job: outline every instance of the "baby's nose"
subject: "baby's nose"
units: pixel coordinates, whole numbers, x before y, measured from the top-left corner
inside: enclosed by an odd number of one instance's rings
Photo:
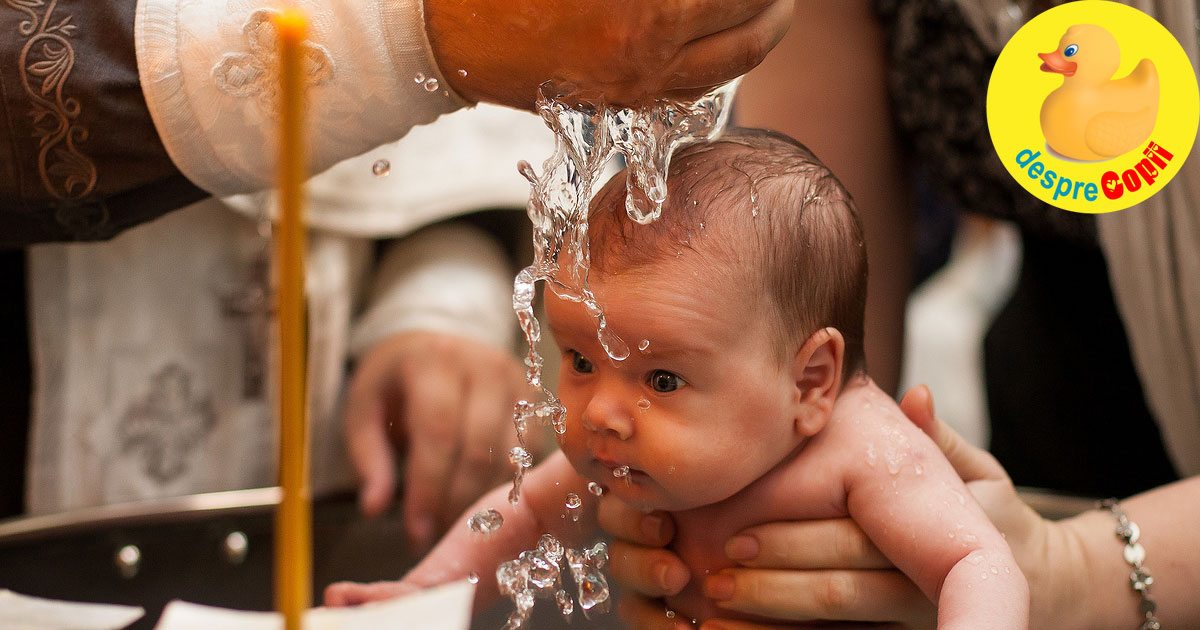
[[[634,435],[634,422],[632,414],[628,408],[631,404],[626,404],[617,397],[605,397],[597,395],[591,399],[585,409],[581,419],[585,429],[594,433],[610,433],[622,440],[626,440]]]

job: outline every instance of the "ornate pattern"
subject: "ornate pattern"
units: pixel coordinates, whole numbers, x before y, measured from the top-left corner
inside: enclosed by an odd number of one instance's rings
[[[96,185],[97,175],[94,163],[76,147],[88,138],[88,129],[75,123],[82,107],[76,98],[64,97],[63,88],[74,67],[75,51],[69,39],[75,30],[71,15],[58,19],[53,16],[57,0],[3,0],[6,5],[27,15],[19,24],[19,34],[27,40],[19,55],[21,81],[32,104],[31,112],[33,134],[38,140],[38,171],[43,185],[47,192],[58,199],[71,200],[81,199],[90,193]]]
[[[123,452],[137,451],[147,476],[161,484],[177,479],[187,471],[191,457],[200,443],[211,433],[216,423],[216,416],[210,397],[192,392],[192,374],[177,364],[171,363],[152,376],[149,391],[143,399],[132,404],[122,418],[118,431]]]
[[[249,53],[226,53],[212,70],[213,79],[220,90],[238,98],[255,98],[261,111],[268,116],[274,117],[276,111],[278,51],[276,29],[271,18],[280,11],[273,9],[261,9],[252,13],[242,29],[247,42]],[[305,62],[306,84],[312,86],[327,83],[334,74],[334,63],[326,47],[305,40],[303,47]]]

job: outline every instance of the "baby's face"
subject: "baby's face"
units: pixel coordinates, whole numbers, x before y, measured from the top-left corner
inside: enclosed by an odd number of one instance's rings
[[[687,264],[689,256],[620,275],[592,275],[591,286],[612,329],[628,344],[631,356],[617,364],[610,360],[596,338],[596,322],[583,305],[547,292],[546,306],[549,324],[562,354],[558,393],[567,410],[567,432],[559,439],[563,450],[578,472],[608,487],[617,497],[640,509],[682,510],[718,502],[738,492],[783,460],[800,442],[794,423],[796,396],[789,363],[779,361],[763,299],[742,299],[729,280],[697,263]],[[628,466],[626,478],[614,478],[613,470]],[[644,340],[650,342],[644,351],[638,349]]]

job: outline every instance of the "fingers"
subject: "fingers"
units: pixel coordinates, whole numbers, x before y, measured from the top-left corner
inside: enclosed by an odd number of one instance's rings
[[[377,391],[374,383],[361,383],[357,378],[348,391],[343,413],[343,427],[349,456],[360,480],[359,503],[361,511],[368,517],[373,518],[381,515],[391,502],[396,487],[395,470],[395,457],[389,436],[385,408],[382,397]]]
[[[417,590],[415,587],[408,586],[396,581],[368,583],[340,582],[331,584],[324,590],[324,601],[326,606],[336,607],[341,606],[353,606],[375,601],[387,599]]]
[[[685,0],[679,8],[671,7],[671,3],[663,3],[659,6],[671,13],[683,12],[688,17],[684,32],[692,39],[697,39],[741,25],[755,17],[774,4],[776,0]]]
[[[690,580],[690,572],[679,557],[667,549],[635,546],[613,540],[609,550],[610,569],[615,580],[627,588],[645,596],[660,597],[678,594]]]
[[[691,630],[692,625],[680,617],[668,617],[666,608],[661,600],[653,600],[635,595],[623,596],[618,603],[617,610],[619,616],[625,623],[625,627],[641,630]]]
[[[598,517],[600,527],[618,539],[640,545],[652,547],[663,547],[674,538],[674,523],[669,514],[662,512],[655,512],[648,514],[640,512],[612,496],[605,495],[599,500]]]
[[[445,490],[451,481],[458,452],[461,427],[460,382],[444,379],[437,367],[411,376],[407,384],[406,404],[411,446],[408,455],[403,509],[406,531],[418,549],[424,549],[431,545],[437,532],[437,515],[445,499]]]
[[[907,391],[900,403],[901,409],[909,419],[931,437],[962,479],[967,482],[979,480],[1007,480],[1007,474],[1003,468],[991,454],[970,444],[951,428],[936,417],[931,393],[926,385],[919,385]]]
[[[706,579],[703,588],[705,595],[715,600],[720,608],[785,620],[798,621],[825,619],[871,622],[894,622],[932,627],[936,612],[935,607],[907,577],[895,570],[863,570],[859,571],[829,570],[806,571],[747,569],[729,569]]]
[[[726,543],[725,550],[728,557],[748,567],[778,569],[890,569],[893,565],[850,518],[789,523],[771,523],[750,528],[733,537]]]
[[[512,431],[509,419],[513,403],[505,382],[490,375],[474,375],[470,386],[463,392],[465,409],[463,417],[462,440],[459,456],[459,464],[450,485],[448,502],[444,503],[441,511],[445,519],[452,519],[486,491],[498,483],[507,462],[508,438]]]
[[[747,21],[737,26],[693,40],[685,45],[671,65],[663,75],[666,79],[664,87],[667,91],[710,88],[747,72],[759,64],[770,50],[781,40],[791,23],[792,0],[776,0],[773,4]]]

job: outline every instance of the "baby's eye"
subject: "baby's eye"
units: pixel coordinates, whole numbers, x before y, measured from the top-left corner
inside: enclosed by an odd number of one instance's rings
[[[571,357],[573,369],[577,372],[582,373],[591,373],[593,370],[593,364],[579,352],[573,350],[569,350]]]
[[[688,384],[682,378],[670,372],[663,370],[655,370],[650,377],[650,385],[656,392],[665,393],[671,392]]]

